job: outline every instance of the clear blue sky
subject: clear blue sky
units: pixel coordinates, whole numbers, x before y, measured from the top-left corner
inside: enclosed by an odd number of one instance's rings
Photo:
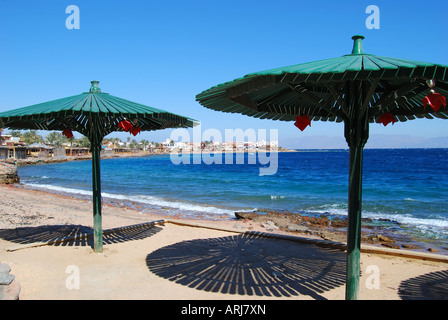
[[[363,41],[364,52],[385,56],[448,64],[448,2],[444,0],[426,2],[395,0],[368,1],[322,0],[307,1],[289,0],[222,0],[122,1],[40,0],[36,1],[0,0],[0,111],[16,108],[77,94],[89,90],[91,80],[99,80],[103,92],[200,120],[203,129],[216,128],[224,134],[224,129],[273,128],[279,129],[279,140],[316,135],[343,136],[343,125],[324,122],[313,122],[312,127],[300,132],[292,123],[256,119],[241,115],[217,112],[204,108],[194,100],[197,94],[217,84],[232,80],[252,72],[344,55],[352,51],[351,35],[362,34],[367,38]],[[401,134],[426,137],[448,136],[448,122],[441,120],[418,120],[386,126],[371,124],[371,134]],[[66,29],[66,7],[70,5],[77,5],[80,11],[80,29]],[[368,29],[365,23],[370,14],[365,12],[368,5],[374,4],[380,8],[380,29]],[[136,140],[143,139],[159,141],[170,136],[170,129],[157,132],[144,132]],[[129,134],[112,134],[125,140]]]

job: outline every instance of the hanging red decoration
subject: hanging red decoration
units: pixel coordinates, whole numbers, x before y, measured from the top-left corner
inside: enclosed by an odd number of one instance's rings
[[[296,116],[296,122],[293,124],[302,131],[308,126],[311,126],[311,121],[309,117],[310,116]]]
[[[140,134],[141,129],[138,127],[133,127],[131,128],[130,129],[130,133],[134,135],[135,137],[139,132]]]
[[[69,139],[73,137],[73,134],[71,130],[70,129],[66,129],[61,133]]]
[[[128,120],[123,120],[118,123],[118,127],[119,129],[123,129],[123,131],[128,132],[128,131],[135,136],[139,133],[141,132],[141,128],[134,126],[133,123]],[[136,124],[136,121],[135,122]]]
[[[130,130],[133,126],[131,122],[127,120],[123,120],[118,123],[118,127],[120,130],[120,128],[122,129],[126,132]]]
[[[383,124],[385,126],[392,122],[392,126],[396,121],[396,120],[394,116],[390,113],[385,113],[378,118],[378,122]]]
[[[432,109],[436,112],[440,109],[441,106],[444,106],[446,109],[446,99],[444,96],[437,93],[433,90],[431,90],[431,93],[427,96],[422,99],[422,102],[424,106],[424,108],[429,104]]]

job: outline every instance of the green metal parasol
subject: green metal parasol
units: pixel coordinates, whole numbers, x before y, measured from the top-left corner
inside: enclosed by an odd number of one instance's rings
[[[108,134],[114,131],[119,131],[120,124],[124,121],[128,123],[134,128],[145,131],[169,128],[193,127],[197,121],[159,109],[147,106],[110,95],[106,93],[102,93],[98,85],[99,81],[91,81],[91,87],[89,91],[81,94],[0,113],[0,128],[5,127],[12,129],[63,130],[77,131],[87,137],[91,143],[92,165],[93,210],[94,222],[94,251],[102,252],[101,184],[100,169],[100,155],[102,139]]]
[[[362,47],[363,36],[353,36],[354,44],[352,53],[340,57],[268,70],[249,74],[241,78],[215,86],[197,95],[196,100],[205,107],[219,111],[242,114],[258,118],[285,121],[313,120],[345,122],[345,137],[350,149],[348,211],[349,224],[347,239],[347,266],[346,299],[357,299],[358,295],[360,267],[361,218],[362,188],[362,170],[363,150],[369,135],[369,123],[378,122],[385,125],[389,122],[404,121],[420,118],[432,119],[437,118],[448,119],[447,108],[425,108],[421,101],[431,94],[437,94],[444,99],[448,94],[448,66],[430,63],[365,54]],[[436,88],[437,93],[429,93]]]

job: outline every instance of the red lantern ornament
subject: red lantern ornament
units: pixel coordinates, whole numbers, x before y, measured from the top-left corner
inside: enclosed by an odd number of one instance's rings
[[[120,128],[122,129],[126,132],[130,130],[133,126],[131,122],[127,120],[123,120],[118,123],[118,127],[120,130]]]
[[[392,114],[390,113],[384,113],[383,115],[379,117],[378,122],[384,124],[382,125],[386,126],[391,122],[392,122],[392,126],[396,121],[396,120]]]
[[[311,126],[311,121],[309,117],[310,116],[296,116],[296,122],[293,124],[302,131],[308,126]]]
[[[422,102],[424,106],[424,110],[428,103],[432,109],[436,112],[439,110],[442,105],[446,108],[446,98],[443,96],[437,93],[433,90],[431,90],[431,93],[427,96],[422,99]]]
[[[69,139],[73,137],[73,134],[71,130],[70,129],[66,129],[61,133]]]
[[[133,127],[131,128],[130,129],[130,133],[134,135],[135,137],[139,132],[140,134],[141,129],[138,127]]]

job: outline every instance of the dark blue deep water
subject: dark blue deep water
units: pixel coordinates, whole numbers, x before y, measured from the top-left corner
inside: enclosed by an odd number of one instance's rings
[[[278,165],[274,164],[275,153],[259,160],[256,155],[246,154],[237,163],[236,154],[232,159],[233,164],[225,164],[225,155],[214,155],[222,160],[208,165],[213,158],[201,159],[201,155],[191,155],[190,164],[174,164],[169,155],[134,158],[119,158],[102,160],[101,169],[103,198],[116,204],[131,202],[143,211],[147,209],[160,209],[172,214],[179,214],[192,217],[221,218],[234,218],[235,210],[284,210],[314,214],[327,213],[335,215],[347,215],[348,169],[348,150],[313,150],[278,154]],[[429,238],[447,239],[448,229],[448,149],[365,149],[364,154],[363,195],[363,217],[389,219],[394,220]],[[19,174],[22,183],[29,187],[41,188],[83,196],[90,196],[91,184],[91,162],[87,160],[19,167]],[[260,175],[260,168],[270,168],[272,174]]]

